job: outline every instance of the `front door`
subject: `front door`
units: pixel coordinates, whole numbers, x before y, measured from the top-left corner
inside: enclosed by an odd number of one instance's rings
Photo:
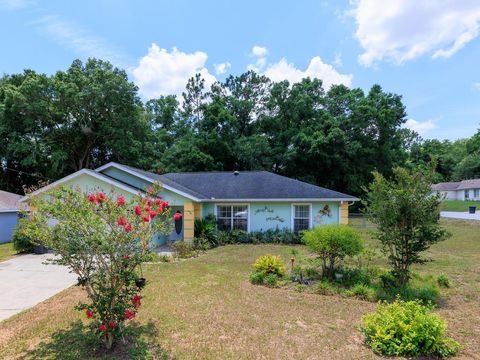
[[[184,225],[183,227],[184,219],[184,211],[183,206],[171,206],[170,208],[171,212],[171,216],[173,223],[173,229],[171,234],[169,238],[169,241],[183,240],[184,230]],[[179,215],[175,216],[177,215],[175,214],[181,214]]]

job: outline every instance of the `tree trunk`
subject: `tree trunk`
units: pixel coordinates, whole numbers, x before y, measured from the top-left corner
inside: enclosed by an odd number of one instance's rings
[[[112,348],[114,337],[112,333],[107,332],[104,336],[104,342],[107,349],[110,350]]]

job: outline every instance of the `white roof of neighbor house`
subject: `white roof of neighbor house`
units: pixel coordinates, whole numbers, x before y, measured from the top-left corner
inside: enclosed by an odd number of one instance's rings
[[[474,189],[480,188],[480,179],[471,179],[469,180],[465,180],[458,182],[446,182],[435,184],[432,185],[432,190],[441,191],[453,191],[457,190]]]
[[[20,209],[21,207],[19,203],[19,200],[23,197],[20,195],[0,190],[0,212],[11,211],[16,211]]]
[[[473,189],[480,188],[480,179],[473,179],[469,180],[465,180],[461,181],[459,186],[458,186],[457,190],[469,189]]]

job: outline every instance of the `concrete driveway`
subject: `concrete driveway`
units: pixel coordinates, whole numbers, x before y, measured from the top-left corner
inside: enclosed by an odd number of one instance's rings
[[[447,211],[443,211],[440,213],[441,217],[458,219],[471,220],[480,220],[480,212],[476,212],[475,214],[471,214],[467,212],[457,212]]]
[[[38,255],[30,254],[17,257],[0,263],[0,321],[31,307],[49,298],[76,283],[77,277],[69,272],[67,268],[59,265],[48,265],[42,264],[46,259],[53,256],[52,254]]]

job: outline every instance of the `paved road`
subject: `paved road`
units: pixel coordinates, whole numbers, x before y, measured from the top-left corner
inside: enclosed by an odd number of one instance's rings
[[[76,276],[68,272],[66,267],[55,265],[46,265],[42,263],[52,254],[38,255],[30,254],[17,257],[0,263],[0,321],[31,307],[45,300],[76,283]]]
[[[474,214],[470,214],[467,212],[456,212],[446,211],[442,211],[440,215],[441,215],[441,217],[458,219],[473,220],[480,220],[480,211],[478,211]]]

